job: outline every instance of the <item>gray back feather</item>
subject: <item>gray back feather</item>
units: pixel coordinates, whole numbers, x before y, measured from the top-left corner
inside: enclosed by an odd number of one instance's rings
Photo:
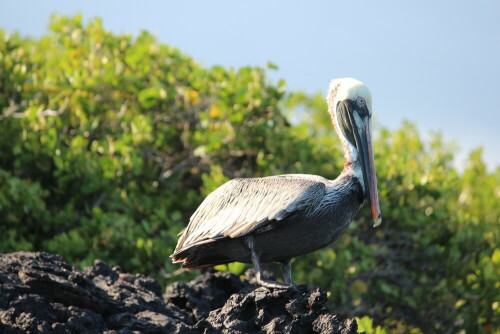
[[[176,248],[176,253],[191,246],[222,238],[234,238],[246,235],[257,229],[264,227],[272,221],[280,221],[295,213],[312,209],[322,200],[325,194],[325,184],[329,181],[320,176],[297,174],[284,175],[261,178],[236,179],[229,181],[210,194],[206,198],[192,216],[187,227],[183,232]]]

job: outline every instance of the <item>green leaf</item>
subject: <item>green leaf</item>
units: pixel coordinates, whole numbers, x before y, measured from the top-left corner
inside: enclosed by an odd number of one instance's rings
[[[160,101],[166,97],[166,95],[165,91],[159,88],[155,87],[152,87],[144,89],[138,93],[138,99],[140,103],[143,108],[148,109],[153,107],[157,105]]]

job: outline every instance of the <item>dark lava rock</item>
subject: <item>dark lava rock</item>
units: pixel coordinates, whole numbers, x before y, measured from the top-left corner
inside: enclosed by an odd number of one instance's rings
[[[327,299],[325,293],[317,289],[311,291],[304,287],[295,287],[284,290],[267,289],[243,280],[231,273],[208,272],[188,283],[175,283],[169,286],[164,296],[157,281],[146,276],[128,274],[118,267],[111,267],[98,260],[83,272],[77,270],[58,256],[45,253],[18,252],[9,254],[0,254],[0,333],[220,333],[332,333],[353,334],[357,332],[356,320],[342,321],[338,316],[330,314],[325,304]]]

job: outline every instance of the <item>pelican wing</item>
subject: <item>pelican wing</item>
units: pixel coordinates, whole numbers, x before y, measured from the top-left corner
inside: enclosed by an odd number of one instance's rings
[[[192,216],[187,227],[183,232],[176,248],[176,253],[192,246],[222,238],[234,238],[246,235],[257,229],[265,226],[272,221],[280,221],[295,213],[303,211],[307,208],[314,207],[321,201],[325,193],[325,184],[327,180],[319,176],[296,174],[289,174],[262,178],[236,179],[229,181],[210,194],[206,198]]]

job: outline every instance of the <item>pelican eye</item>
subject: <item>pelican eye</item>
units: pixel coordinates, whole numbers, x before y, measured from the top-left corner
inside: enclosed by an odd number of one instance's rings
[[[358,107],[362,108],[365,107],[366,103],[365,99],[362,97],[358,97],[356,101],[356,102],[358,106]]]

